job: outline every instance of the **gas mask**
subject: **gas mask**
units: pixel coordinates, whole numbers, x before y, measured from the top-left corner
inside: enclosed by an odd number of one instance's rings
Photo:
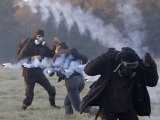
[[[37,39],[33,42],[37,45],[41,44],[40,43]]]
[[[125,67],[121,67],[118,71],[119,76],[123,78],[129,79],[134,77],[136,74],[136,72],[134,70],[130,69],[126,69]]]
[[[138,61],[131,62],[123,61],[121,59],[121,62],[115,70],[114,72],[118,71],[118,75],[123,78],[129,79],[135,77],[136,73],[136,68],[137,68],[139,63],[138,62]]]
[[[36,45],[42,44],[40,45],[45,45],[45,42],[43,37],[39,36],[37,36],[34,42]]]

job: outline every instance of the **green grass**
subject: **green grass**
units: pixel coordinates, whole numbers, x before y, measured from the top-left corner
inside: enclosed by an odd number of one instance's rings
[[[25,96],[24,95],[25,91],[24,90],[24,83],[23,78],[21,75],[21,70],[17,69],[16,70],[12,69],[4,68],[0,67],[0,120],[93,120],[95,116],[91,116],[87,114],[80,114],[76,112],[74,115],[70,116],[65,116],[65,114],[64,109],[59,110],[55,110],[49,106],[48,97],[47,93],[42,87],[37,84],[36,83],[35,90],[35,94],[33,102],[31,106],[25,111],[20,111],[20,108],[22,104],[22,102]],[[63,106],[64,99],[66,94],[66,89],[63,81],[59,83],[58,84],[57,79],[58,78],[54,77],[53,78],[49,78],[50,82],[56,87],[57,92],[56,99],[56,103],[61,106]],[[160,114],[159,116],[160,110],[160,104],[152,104],[153,106],[153,115],[151,115],[150,120],[160,120]],[[86,94],[89,89],[89,85],[93,82],[86,82],[86,85],[84,89],[81,94],[81,98],[82,97]],[[143,117],[145,118],[141,118],[141,120],[148,120],[148,117]],[[100,120],[100,119],[101,118],[97,119]]]
[[[49,106],[48,95],[46,91],[38,84],[36,84],[34,92],[35,92],[35,94],[33,102],[31,106],[25,111],[20,111],[20,108],[22,104],[22,102],[25,96],[24,95],[25,92],[24,87],[24,81],[22,76],[21,75],[21,70],[15,69],[17,70],[5,68],[0,67],[0,120],[48,120],[91,120],[95,117],[93,116],[89,116],[88,114],[84,114],[80,115],[79,113],[75,112],[75,115],[71,116],[65,116],[64,111],[64,109],[59,110],[55,110]],[[66,93],[66,89],[64,83],[64,81],[58,83],[56,77],[51,77],[53,78],[49,78],[50,82],[56,87],[57,92],[56,99],[56,103],[61,106],[63,106],[64,100]],[[89,87],[85,87],[85,88],[82,93],[83,95],[84,96],[88,90],[86,89]],[[92,82],[88,82],[86,86],[90,85],[91,83]]]

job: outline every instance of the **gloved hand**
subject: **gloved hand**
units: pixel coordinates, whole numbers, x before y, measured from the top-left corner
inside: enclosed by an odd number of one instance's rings
[[[59,82],[65,79],[66,78],[65,75],[60,72],[56,72],[56,73],[59,78],[58,77],[58,82]]]
[[[44,75],[48,77],[50,76],[51,78],[55,73],[56,72],[51,69],[53,68],[47,68],[43,70]]]
[[[143,58],[142,61],[143,59],[144,66],[145,64],[148,68],[153,62],[154,64],[154,61],[149,53],[146,53]]]
[[[55,73],[55,69],[52,67],[48,69],[47,72],[50,77],[52,77]]]

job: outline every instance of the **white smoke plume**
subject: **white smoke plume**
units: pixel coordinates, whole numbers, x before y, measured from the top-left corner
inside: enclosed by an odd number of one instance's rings
[[[17,69],[21,68],[22,64],[26,63],[28,60],[26,59],[22,60],[18,61],[20,62],[14,64],[12,63],[3,63],[2,66],[6,68]]]
[[[50,66],[52,63],[52,59],[50,58],[45,57],[41,60],[40,60],[37,58],[35,58],[35,59],[31,61],[27,61],[23,63],[22,62],[22,66],[26,67],[27,68],[35,68],[39,67],[39,68],[43,69]]]
[[[124,32],[126,32],[129,40],[128,43],[129,41],[129,46],[132,46],[132,48],[137,50],[138,53],[140,53],[143,51],[140,49],[145,38],[145,33],[144,28],[145,30],[145,25],[141,11],[136,7],[137,5],[137,1],[135,0],[117,0],[116,5],[117,9],[119,13],[118,17],[123,20],[124,26]],[[145,52],[146,50],[146,48],[142,48],[144,49]]]
[[[32,61],[28,61],[28,59],[24,59],[19,61],[19,62],[14,64],[12,63],[3,63],[2,66],[6,68],[17,69],[21,68],[23,66],[27,68],[34,68],[39,67],[43,69],[44,68],[49,67],[52,62],[52,59],[50,58],[45,57],[45,58],[40,61],[39,59],[36,59]]]
[[[21,66],[21,64],[17,63],[18,64],[7,63],[3,63],[2,66],[6,68],[19,69]]]
[[[58,28],[58,26],[61,22],[62,20],[65,21],[66,26],[68,30],[68,31],[72,28],[74,24],[77,24],[79,31],[81,35],[85,35],[87,30],[88,32],[89,30],[90,35],[93,40],[96,40],[104,46],[110,47],[114,47],[117,49],[119,49],[125,46],[128,46],[133,48],[140,53],[142,51],[141,48],[142,43],[144,39],[144,34],[143,30],[144,26],[143,18],[141,12],[136,6],[136,0],[116,0],[117,2],[117,10],[119,14],[120,15],[116,16],[124,21],[125,31],[127,35],[125,35],[118,30],[116,28],[112,23],[106,25],[104,21],[101,19],[95,16],[92,12],[88,12],[84,11],[81,7],[76,6],[72,6],[69,2],[60,2],[60,0],[40,0],[42,1],[36,0],[30,0],[26,1],[26,0],[21,2],[16,5],[22,7],[26,6],[30,7],[30,8],[33,13],[40,12],[42,17],[42,21],[46,22],[50,16],[54,17],[53,23],[54,21]]]
[[[38,68],[38,67],[45,70],[44,71],[43,73],[47,76],[52,72],[60,72],[65,75],[66,78],[68,78],[75,72],[82,74],[83,74],[83,70],[85,65],[82,65],[80,60],[72,60],[75,58],[71,55],[67,56],[67,57],[63,54],[59,57],[55,59],[57,60],[53,61],[53,59],[49,58],[46,57],[41,60],[40,60],[37,58],[33,59],[35,60],[29,61],[27,60],[29,59],[24,59],[15,64],[9,63],[3,63],[2,66],[6,67],[4,68],[18,69],[22,67],[22,66],[26,68]]]
[[[72,60],[75,58],[71,55],[70,55],[66,57],[63,53],[60,57],[56,58],[56,59],[52,64],[52,66],[48,69],[47,67],[47,69],[44,73],[46,74],[47,73],[49,74],[53,72],[53,73],[56,72],[60,72],[64,75],[65,75],[66,78],[68,78],[75,72],[82,74],[83,74],[84,68],[85,65],[82,65],[80,60]]]

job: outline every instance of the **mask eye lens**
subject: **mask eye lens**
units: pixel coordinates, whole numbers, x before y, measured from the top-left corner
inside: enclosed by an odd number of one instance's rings
[[[138,61],[132,62],[128,62],[124,61],[123,63],[122,61],[123,66],[128,69],[134,69],[138,67]]]

